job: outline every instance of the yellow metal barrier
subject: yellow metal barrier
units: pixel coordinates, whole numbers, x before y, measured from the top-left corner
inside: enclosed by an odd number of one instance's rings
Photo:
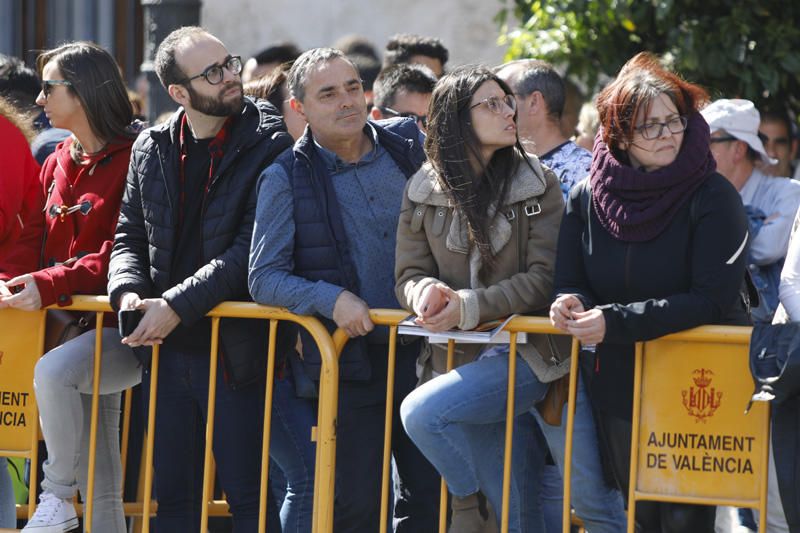
[[[45,312],[28,312],[8,309],[2,311],[0,322],[0,456],[9,457],[22,457],[31,460],[31,478],[36,480],[38,464],[38,411],[33,392],[33,372],[36,361],[43,350],[44,334]],[[30,490],[27,509],[21,507],[20,512],[26,512],[29,517],[35,508],[36,492]]]
[[[743,409],[751,388],[746,355],[751,328],[708,326],[669,336],[638,346],[635,381],[634,430],[632,443],[629,529],[633,523],[636,500],[668,501],[753,507],[761,510],[762,529],[766,518],[766,473],[769,423],[767,406],[757,405],[746,418],[736,418],[732,413]],[[681,354],[691,353],[691,372],[699,371],[695,385],[700,389],[707,388],[709,375],[702,370],[713,370],[713,378],[724,390],[727,413],[717,396],[688,389],[690,415],[711,427],[710,416],[705,410],[714,408],[714,419],[736,424],[730,435],[737,435],[747,428],[748,455],[730,456],[737,461],[737,473],[751,474],[757,480],[758,494],[749,494],[737,478],[725,484],[726,493],[720,496],[704,494],[684,494],[685,487],[658,492],[663,480],[642,475],[639,466],[648,462],[648,432],[673,430],[656,428],[664,419],[658,407],[658,400],[670,396],[652,383],[672,381],[671,387],[686,387],[684,381],[664,380],[665,371],[687,371],[676,362]],[[266,495],[277,326],[279,320],[291,321],[307,329],[319,347],[323,363],[320,380],[318,425],[314,432],[317,445],[313,527],[314,533],[331,533],[333,524],[336,436],[335,430],[338,404],[338,356],[349,338],[341,329],[331,336],[317,319],[291,314],[287,310],[240,302],[225,302],[207,314],[212,320],[211,365],[206,440],[210,443],[213,437],[219,321],[223,317],[269,320],[267,391],[265,398],[259,527],[260,533],[266,529]],[[0,354],[32,353],[27,371],[0,372],[0,394],[8,388],[2,377],[11,378],[15,385],[32,382],[33,364],[43,345],[44,314],[4,310],[0,314],[0,334],[4,325],[16,331],[23,322],[32,336],[0,335]],[[387,377],[387,403],[382,472],[381,509],[381,530],[385,532],[388,521],[392,420],[397,324],[408,315],[403,310],[371,310],[373,323],[390,327],[389,370]],[[126,515],[152,516],[156,504],[152,500],[152,469],[156,400],[160,351],[157,346],[153,349],[150,397],[143,470],[144,482],[142,501],[125,503]],[[578,342],[573,340],[564,472],[564,530],[569,531],[570,517],[572,429],[574,424],[574,405],[577,388]],[[95,344],[94,395],[92,406],[89,472],[85,513],[86,531],[91,531],[92,500],[99,383],[101,367],[102,337],[98,333]],[[36,425],[28,423],[27,432],[10,440],[0,424],[0,455],[32,457],[32,480],[36,478]],[[504,328],[511,333],[509,383],[515,383],[516,333],[562,333],[553,328],[545,318],[516,317]],[[211,501],[214,468],[211,447],[207,445],[204,471],[202,528],[206,528],[209,515],[224,513],[224,502]],[[501,530],[507,532],[513,417],[507,416]],[[96,312],[101,325],[104,313],[111,311],[106,297],[75,297],[71,310]],[[445,532],[447,489],[442,480],[439,530]],[[35,402],[25,404],[28,420],[37,420]],[[507,409],[510,413],[514,404],[514,387],[508,387]],[[454,345],[452,339],[448,344],[448,369],[452,369]],[[27,512],[33,512],[35,493],[32,489]],[[707,363],[698,358],[698,352],[713,358]],[[692,399],[703,396],[699,407],[691,405]],[[149,520],[144,519],[142,531],[149,532]],[[658,466],[661,459],[656,455],[655,470],[668,470]],[[0,355],[0,364],[8,364],[11,360]],[[31,349],[30,336],[38,340]],[[129,426],[125,420],[122,432]]]
[[[751,327],[707,326],[636,345],[636,351],[629,501],[628,532],[633,533],[636,503],[643,500],[708,505],[728,505],[754,508],[760,511],[760,531],[766,531],[766,510],[769,444],[769,406],[758,401],[746,416],[744,410],[752,393],[752,379],[749,371],[748,352]]]
[[[269,441],[275,356],[275,341],[278,320],[294,322],[308,331],[319,347],[322,361],[320,380],[320,396],[333,398],[319,407],[318,425],[314,431],[317,443],[313,528],[314,533],[330,533],[332,529],[336,434],[335,430],[338,399],[338,362],[330,335],[316,318],[292,314],[285,309],[262,306],[245,302],[224,302],[207,313],[212,320],[212,338],[210,358],[209,398],[206,434],[207,443],[213,439],[219,323],[220,318],[244,318],[269,320],[270,336],[268,351],[267,390],[264,415],[265,427],[263,444],[259,528],[260,533],[266,530],[266,488],[268,472]],[[33,366],[43,350],[44,326],[44,312],[30,313],[12,310],[1,310],[0,318],[0,353],[16,354],[14,358],[6,358],[6,364],[11,365],[10,361],[26,361],[27,369],[0,373],[0,385],[4,384],[3,376],[15,384],[23,383],[31,389],[27,396],[32,400]],[[104,313],[112,311],[106,296],[75,296],[72,305],[60,309],[97,312],[98,327],[95,345],[94,383],[91,419],[88,482],[84,506],[76,506],[78,512],[83,514],[85,531],[90,532],[93,500],[102,346],[101,328]],[[160,350],[156,345],[152,352],[150,398],[145,445],[144,484],[142,501],[125,503],[125,515],[149,517],[154,514],[156,503],[152,501],[152,471],[156,401]],[[36,483],[36,457],[38,425],[32,422],[27,425],[31,436],[8,435],[0,430],[0,455],[32,458],[31,480]],[[203,498],[206,503],[202,508],[202,530],[206,528],[209,514],[224,514],[224,503],[210,501],[213,478],[212,446],[207,446],[204,468]],[[28,420],[38,420],[35,403],[31,401],[25,414]],[[34,486],[30,492],[28,517],[34,510],[36,490]],[[149,520],[144,519],[141,531],[149,532]],[[4,324],[12,330],[9,334],[1,335]],[[126,419],[123,423],[123,432],[128,433],[129,423]],[[28,335],[18,335],[21,325]],[[30,338],[37,339],[37,343],[30,345]],[[20,437],[27,443],[20,447]],[[127,446],[123,444],[123,453],[127,453]]]
[[[408,312],[400,310],[372,309],[369,315],[375,325],[390,326],[389,363],[389,374],[387,378],[387,395],[384,442],[382,497],[380,531],[386,531],[388,519],[388,496],[390,456],[390,441],[392,430],[392,420],[391,411],[394,383],[394,355],[397,324],[408,317]],[[508,383],[515,383],[516,365],[516,333],[539,333],[564,334],[554,328],[546,318],[521,316],[511,319],[504,329],[510,333],[509,372]],[[503,489],[501,515],[501,533],[507,533],[509,525],[509,509],[510,479],[512,455],[513,417],[507,415],[513,412],[515,392],[514,387],[508,387],[505,441]],[[447,501],[447,488],[443,478],[440,499],[439,532],[446,533]],[[338,329],[333,336],[336,353],[340,355],[349,338],[343,329]],[[569,502],[569,484],[565,482],[565,524],[568,530],[571,521]],[[448,371],[453,368],[454,341],[450,339],[448,343],[447,366]],[[565,475],[570,473],[570,464],[565,464]],[[577,342],[573,342],[573,354],[577,348]],[[320,396],[320,404],[329,400]]]

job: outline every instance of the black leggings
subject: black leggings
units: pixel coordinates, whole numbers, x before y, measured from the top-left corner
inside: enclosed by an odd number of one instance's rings
[[[713,533],[716,510],[715,506],[705,506],[686,504],[638,501],[636,505],[636,533]],[[600,412],[596,412],[596,420],[604,462],[626,499],[628,495],[630,466],[632,422]]]

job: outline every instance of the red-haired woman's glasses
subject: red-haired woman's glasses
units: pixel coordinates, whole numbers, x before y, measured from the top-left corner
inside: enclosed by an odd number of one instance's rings
[[[677,116],[665,122],[660,123],[658,122],[650,123],[635,127],[634,129],[640,133],[644,139],[651,140],[661,137],[661,136],[665,127],[672,134],[676,134],[685,131],[687,124],[687,119],[682,116]]]

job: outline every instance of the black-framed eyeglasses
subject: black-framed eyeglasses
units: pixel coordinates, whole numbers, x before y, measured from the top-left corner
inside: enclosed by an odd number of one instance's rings
[[[209,66],[200,74],[186,78],[178,83],[185,85],[198,78],[203,77],[209,84],[214,85],[220,84],[224,78],[224,73],[223,68],[228,70],[231,74],[235,76],[241,73],[243,66],[242,61],[240,56],[236,56],[228,55],[222,64],[214,64]]]
[[[73,86],[72,82],[65,80],[42,80],[41,90],[44,95],[45,99],[49,97],[52,86],[60,85],[65,86]]]
[[[687,119],[683,116],[677,116],[665,122],[657,123],[650,123],[635,127],[634,129],[641,134],[644,139],[651,140],[659,138],[662,134],[665,127],[672,134],[676,134],[685,131],[687,124]]]
[[[731,136],[721,136],[719,137],[711,137],[709,142],[712,144],[726,142],[730,142],[739,140],[738,138]]]
[[[495,114],[502,114],[504,110],[504,106],[506,106],[514,112],[516,111],[516,99],[512,94],[507,94],[502,97],[494,96],[484,99],[470,106],[470,110],[482,105],[486,105],[491,112]]]
[[[422,125],[423,128],[427,128],[427,122],[428,118],[427,115],[418,115],[414,113],[408,112],[400,112],[388,107],[381,107],[379,108],[382,113],[391,115],[397,117],[413,118],[417,122]]]

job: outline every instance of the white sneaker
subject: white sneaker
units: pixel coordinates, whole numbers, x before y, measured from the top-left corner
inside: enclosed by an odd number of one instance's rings
[[[22,530],[22,532],[33,533],[66,533],[78,528],[79,524],[74,507],[71,501],[62,499],[46,491],[40,495],[39,502],[34,514]]]

